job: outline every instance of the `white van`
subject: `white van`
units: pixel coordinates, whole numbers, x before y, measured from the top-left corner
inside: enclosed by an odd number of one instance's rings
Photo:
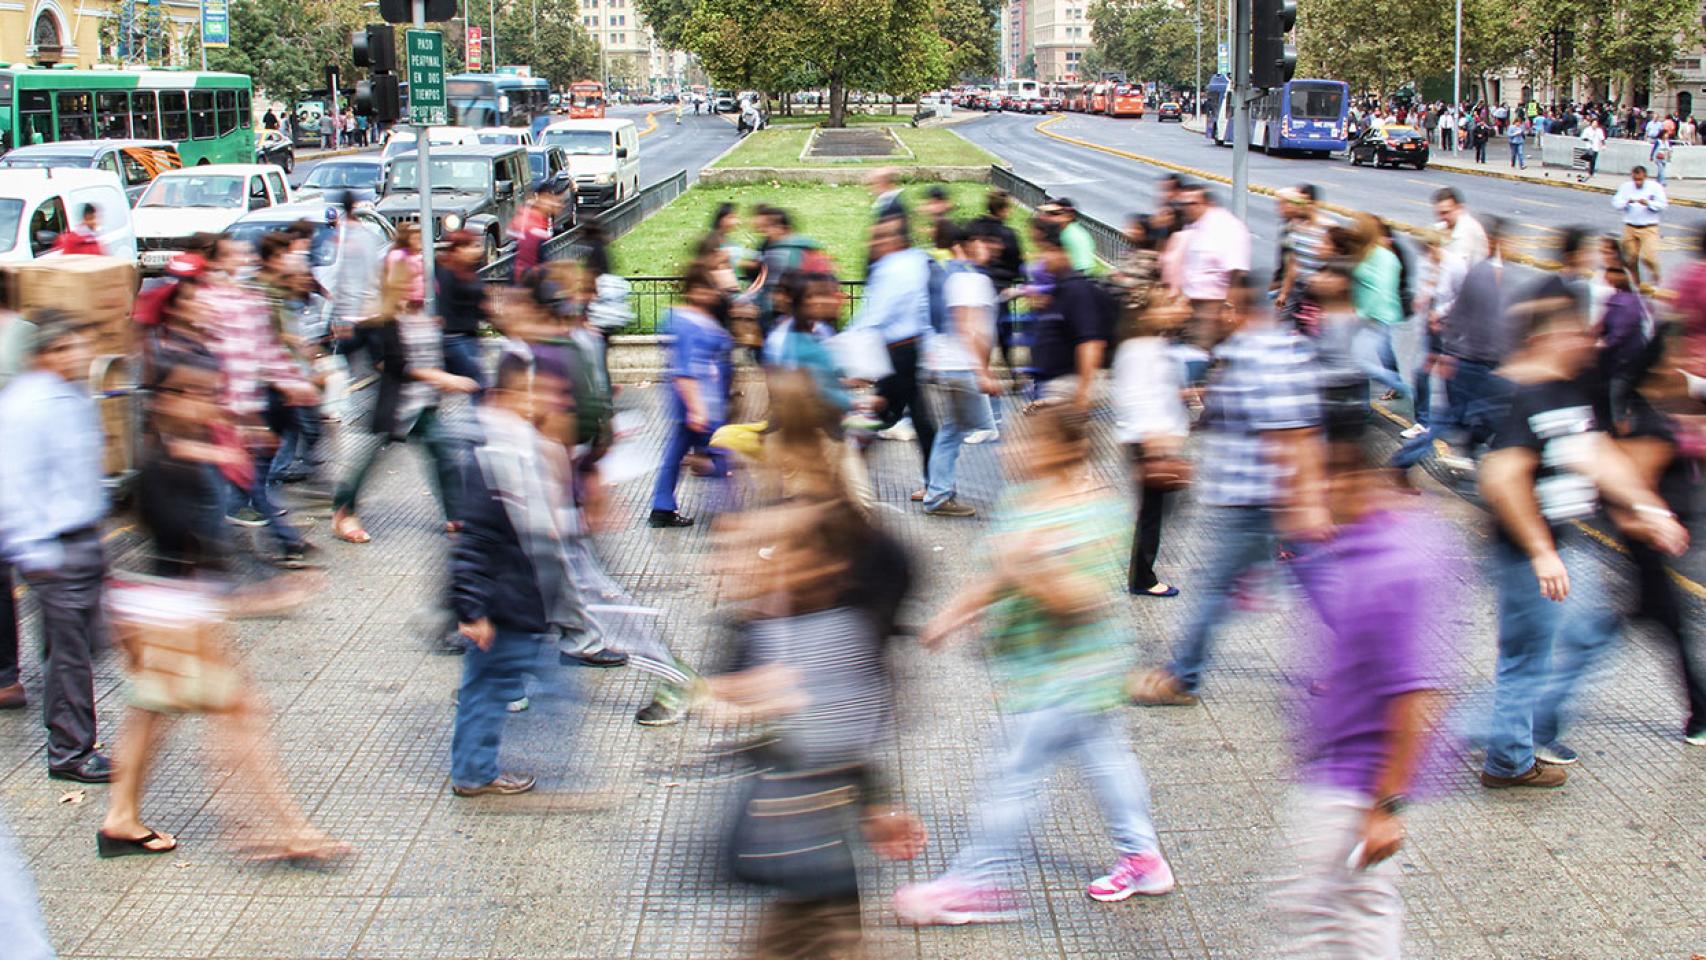
[[[106,169],[34,168],[8,168],[0,171],[0,262],[28,261],[51,254],[59,234],[79,223],[83,206],[92,203],[99,214],[99,240],[106,255],[132,259],[138,254],[129,201],[117,175]]]
[[[482,142],[476,130],[472,128],[449,126],[433,126],[428,128],[428,142],[431,147],[477,145]],[[397,156],[414,151],[418,134],[416,129],[411,127],[396,127],[387,136],[380,159],[388,161]]]
[[[609,207],[637,195],[640,188],[640,154],[638,129],[632,120],[616,118],[565,120],[551,123],[536,138],[539,145],[563,147],[566,152],[575,183],[577,206]]]

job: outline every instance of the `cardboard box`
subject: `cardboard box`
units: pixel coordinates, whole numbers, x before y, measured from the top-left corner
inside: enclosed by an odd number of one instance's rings
[[[11,301],[24,313],[36,308],[49,307],[67,311],[93,326],[90,332],[93,350],[98,354],[127,354],[136,342],[131,314],[138,286],[138,272],[134,262],[116,257],[77,255],[56,257],[4,266],[0,279],[9,291]]]

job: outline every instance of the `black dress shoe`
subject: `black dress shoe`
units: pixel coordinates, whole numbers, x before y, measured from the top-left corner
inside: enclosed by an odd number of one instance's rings
[[[108,758],[98,753],[91,753],[75,766],[49,769],[49,777],[53,779],[65,780],[89,784],[109,783],[112,778],[112,766]]]
[[[608,649],[600,649],[591,653],[559,651],[560,664],[602,668],[622,667],[628,663],[629,656],[625,653]]]
[[[678,512],[653,509],[649,516],[648,525],[653,528],[679,528],[694,525],[694,519],[683,515]]]

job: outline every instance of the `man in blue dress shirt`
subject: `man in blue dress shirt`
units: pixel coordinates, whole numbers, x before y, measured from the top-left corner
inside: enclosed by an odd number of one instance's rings
[[[32,338],[30,369],[13,379],[0,394],[0,551],[24,577],[40,609],[44,645],[43,698],[50,777],[88,783],[107,783],[112,772],[108,759],[95,751],[96,721],[92,676],[92,655],[105,638],[100,598],[105,567],[99,525],[107,507],[103,483],[103,438],[96,407],[85,383],[91,360],[89,343],[76,319],[61,311],[43,308],[28,316],[36,328]]]

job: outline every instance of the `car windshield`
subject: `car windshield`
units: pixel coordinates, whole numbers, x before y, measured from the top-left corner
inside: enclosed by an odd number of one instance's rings
[[[478,133],[478,143],[492,145],[518,145],[523,143],[523,136],[521,132],[494,131]]]
[[[176,176],[165,176],[155,179],[138,203],[138,207],[178,207],[235,209],[245,207],[243,177],[234,175],[207,175],[187,174]]]
[[[0,158],[0,166],[20,168],[86,168],[95,166],[95,158],[87,156],[49,155],[36,155],[21,157],[13,155]]]
[[[16,244],[23,213],[23,201],[19,199],[0,198],[0,254],[9,251]]]
[[[563,147],[571,156],[591,156],[608,155],[613,152],[613,136],[610,131],[600,130],[547,129],[542,136],[544,144]]]
[[[365,163],[321,163],[312,170],[302,184],[307,187],[371,189],[377,185],[381,177],[381,166]]]
[[[491,177],[491,161],[481,159],[434,159],[430,160],[430,177],[433,192],[461,191],[484,192],[489,188]],[[419,161],[413,157],[408,160],[392,165],[387,182],[388,191],[417,191]]]
[[[1336,84],[1293,83],[1290,93],[1290,114],[1296,120],[1338,120],[1343,109],[1344,95],[1343,88]]]
[[[296,221],[246,221],[235,224],[225,230],[226,235],[246,242],[252,248],[258,250],[262,239],[267,234],[290,228]],[[310,264],[317,267],[328,266],[336,261],[336,249],[334,229],[329,224],[319,223],[315,227],[310,247]]]

